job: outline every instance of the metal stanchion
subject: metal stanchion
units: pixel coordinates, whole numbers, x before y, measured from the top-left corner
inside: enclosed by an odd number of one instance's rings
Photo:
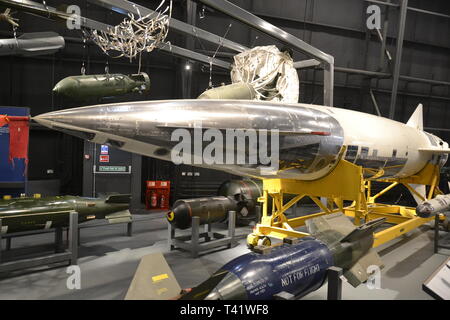
[[[69,246],[71,255],[71,259],[70,261],[71,265],[75,265],[77,264],[78,254],[78,213],[76,212],[71,212],[70,215],[69,239]]]

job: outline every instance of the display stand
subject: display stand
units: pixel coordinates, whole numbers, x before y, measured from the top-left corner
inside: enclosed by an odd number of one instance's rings
[[[190,251],[194,258],[198,257],[200,252],[223,246],[230,248],[234,247],[236,245],[235,232],[235,226],[236,214],[233,210],[228,213],[228,236],[218,233],[212,232],[212,228],[211,223],[205,225],[205,232],[200,233],[200,218],[195,216],[192,219],[191,235],[180,236],[176,237],[175,233],[176,229],[168,222],[168,242],[170,250],[179,249]],[[204,241],[200,243],[200,239],[204,239]]]
[[[438,213],[435,217],[434,239],[434,253],[439,253],[439,248],[441,248],[450,250],[450,232],[448,232],[445,236],[441,237],[439,235],[439,227],[440,219]]]
[[[128,237],[132,237],[133,225],[133,221],[129,221],[131,222],[125,222],[110,224],[112,223],[101,223],[89,225],[85,225],[79,226],[79,230],[78,232],[80,236],[80,230],[83,229],[93,228],[102,227],[111,226],[115,224],[127,224],[127,230],[126,234]],[[80,245],[80,240],[81,238],[79,235],[79,243]]]
[[[71,265],[76,265],[78,257],[78,212],[70,212],[69,218],[70,220],[68,248],[65,250],[62,243],[62,228],[55,228],[55,252],[56,253],[33,258],[26,258],[14,261],[2,262],[2,236],[0,232],[0,272],[8,272],[36,267],[56,263],[68,262]],[[2,221],[0,218],[0,229],[1,231]]]
[[[12,239],[15,238],[34,235],[46,233],[55,232],[55,245],[62,245],[63,241],[63,231],[67,231],[66,238],[68,242],[70,229],[67,227],[59,228],[42,230],[38,230],[14,233],[3,235],[3,237],[6,241],[6,251],[11,250],[12,244]],[[113,224],[109,223],[98,223],[100,224],[86,225],[78,225],[78,246],[81,242],[80,230],[83,229],[110,226]],[[133,221],[128,222],[116,223],[117,224],[127,224],[127,230],[126,234],[128,237],[132,237],[133,228],[132,227]]]
[[[327,270],[328,288],[327,293],[327,300],[342,300],[342,281],[341,277],[343,274],[343,269],[339,267],[333,267],[335,266],[331,267]]]

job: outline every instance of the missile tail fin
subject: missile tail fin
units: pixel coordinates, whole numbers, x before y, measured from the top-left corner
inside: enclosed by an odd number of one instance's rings
[[[384,267],[384,265],[381,259],[377,253],[373,249],[371,251],[359,259],[350,269],[345,271],[344,275],[348,282],[354,287],[356,287],[362,283],[368,280],[370,275],[374,272],[376,272],[376,266],[379,270]]]
[[[383,223],[385,222],[386,218],[379,218],[370,221],[356,228],[340,240],[340,242],[350,242],[367,237],[369,234],[373,234],[374,230],[378,227]]]
[[[132,218],[131,214],[129,210],[123,210],[125,211],[116,212],[105,216],[105,219],[107,219],[108,223],[112,224],[121,223],[125,223],[132,222]]]
[[[419,194],[425,199],[426,199],[426,187],[425,185],[415,184],[410,184],[411,187]],[[419,204],[423,202],[423,200],[413,192],[410,191],[410,192],[417,204]]]
[[[110,195],[105,198],[105,203],[115,203],[120,204],[129,203],[131,200],[131,195],[129,194],[112,194],[114,195]]]
[[[338,212],[338,213],[324,215],[316,218],[306,220],[306,226],[309,232],[312,236],[321,240],[328,244],[340,241],[339,240],[343,237],[350,233],[356,228],[352,222],[342,213]],[[328,232],[332,230],[334,232]]]
[[[423,130],[423,105],[421,104],[419,104],[414,112],[408,121],[406,125],[421,130]]]

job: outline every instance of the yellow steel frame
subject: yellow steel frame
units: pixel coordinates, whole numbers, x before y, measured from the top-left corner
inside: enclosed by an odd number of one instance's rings
[[[386,222],[393,225],[375,234],[374,248],[402,235],[434,219],[432,218],[424,219],[415,215],[415,208],[377,203],[376,199],[385,194],[401,183],[423,200],[425,198],[414,191],[410,184],[421,184],[430,187],[425,199],[430,199],[441,192],[438,187],[439,181],[439,167],[429,164],[419,173],[411,177],[399,179],[379,179],[384,173],[366,170],[345,160],[341,160],[331,173],[320,179],[312,181],[303,181],[287,179],[263,179],[263,195],[258,200],[262,205],[262,215],[261,219],[247,239],[249,245],[257,245],[259,239],[266,237],[282,239],[286,237],[303,237],[309,234],[297,231],[294,229],[304,225],[306,220],[319,216],[336,212],[342,212],[346,215],[353,218],[356,225],[381,217],[386,218]],[[305,216],[288,219],[284,212],[305,197],[309,197],[322,211]],[[378,193],[372,195],[371,181],[379,181],[389,183],[387,187]],[[288,203],[283,202],[284,194],[296,195]],[[268,214],[269,197],[272,198],[272,215]],[[354,201],[351,205],[344,207],[344,200]],[[319,198],[328,198],[327,205],[323,204]],[[365,179],[364,174],[372,176]]]

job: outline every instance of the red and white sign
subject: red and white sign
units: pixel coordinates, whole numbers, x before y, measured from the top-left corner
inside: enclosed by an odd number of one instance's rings
[[[109,155],[100,155],[100,157],[99,161],[104,163],[106,162],[107,164],[110,160]]]

